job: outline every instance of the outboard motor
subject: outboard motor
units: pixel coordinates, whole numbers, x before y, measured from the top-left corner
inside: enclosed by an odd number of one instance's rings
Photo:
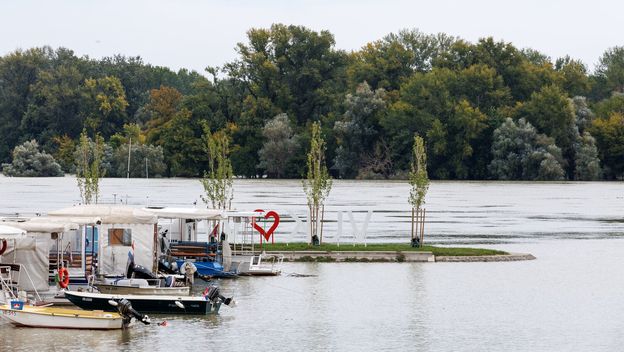
[[[204,291],[204,297],[214,303],[216,303],[219,301],[229,306],[233,306],[234,301],[232,297],[228,298],[227,298],[220,294],[220,290],[217,286],[213,286],[215,285],[207,287]]]
[[[134,318],[142,322],[143,324],[148,325],[151,323],[149,316],[141,314],[132,308],[131,302],[126,299],[122,299],[114,303],[118,304],[116,305],[117,309],[119,313],[123,318],[123,326],[124,328],[128,327],[132,320]]]

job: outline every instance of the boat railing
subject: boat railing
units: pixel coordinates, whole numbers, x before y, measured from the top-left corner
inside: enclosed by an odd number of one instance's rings
[[[268,255],[264,252],[260,254],[252,256],[250,265],[250,269],[256,268],[261,269],[259,268],[265,269],[270,267],[272,271],[281,268],[284,259],[284,255]]]
[[[12,298],[17,298],[17,292],[19,292],[19,284],[21,277],[21,273],[24,272],[32,287],[38,301],[43,301],[37,290],[31,277],[26,267],[21,264],[0,264],[0,279],[3,291],[9,292]],[[17,272],[17,281],[13,276],[13,272]]]

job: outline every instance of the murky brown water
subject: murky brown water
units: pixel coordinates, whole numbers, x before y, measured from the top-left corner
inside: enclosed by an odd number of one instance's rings
[[[97,332],[18,328],[0,324],[0,351],[180,351],[184,350],[245,351],[255,350],[298,351],[361,351],[365,350],[454,351],[618,351],[624,343],[624,189],[623,183],[555,183],[437,182],[432,184],[428,203],[430,239],[437,242],[479,243],[483,246],[518,252],[531,252],[539,258],[534,261],[502,263],[392,263],[374,264],[352,263],[286,263],[283,276],[271,278],[242,278],[218,282],[225,292],[236,296],[239,305],[233,309],[224,306],[217,317],[153,317],[168,320],[169,326],[137,326],[127,331]],[[369,239],[376,241],[403,240],[406,236],[407,188],[404,184],[388,182],[336,182],[327,207],[329,220],[339,210],[375,210],[369,228]],[[72,204],[78,196],[72,179],[9,179],[0,177],[0,213],[45,211]],[[103,194],[112,200],[112,193],[128,194],[129,203],[144,204],[148,194],[150,203],[188,205],[199,198],[200,184],[193,180],[107,180],[103,181]],[[304,213],[304,198],[298,181],[241,181],[236,183],[236,207],[244,209],[262,207]],[[291,223],[287,223],[277,238],[289,239]],[[315,275],[311,277],[293,277],[289,273]]]

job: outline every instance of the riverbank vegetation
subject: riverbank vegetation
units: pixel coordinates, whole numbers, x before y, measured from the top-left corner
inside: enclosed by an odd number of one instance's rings
[[[64,172],[75,172],[75,150],[82,131],[105,138],[102,161],[107,177],[126,176],[130,154],[130,177],[177,176],[201,177],[210,168],[205,146],[205,129],[228,136],[233,174],[242,177],[301,178],[305,173],[311,125],[319,122],[326,142],[326,158],[332,178],[408,178],[413,134],[423,136],[428,156],[428,175],[434,179],[570,180],[616,179],[624,175],[624,47],[608,48],[600,58],[595,68],[569,57],[551,58],[537,51],[487,37],[472,43],[446,34],[428,34],[409,29],[377,39],[350,53],[336,48],[333,34],[298,26],[276,24],[270,27],[249,29],[246,40],[236,45],[237,59],[201,73],[182,69],[177,72],[145,63],[140,57],[113,56],[100,59],[76,56],[70,49],[45,47],[14,51],[0,57],[0,162],[8,175],[60,175],[47,155],[52,155]],[[17,172],[20,165],[25,165],[23,158],[47,160],[38,172]],[[22,152],[33,149],[31,140],[37,141],[41,155]]]
[[[430,246],[414,247],[407,243],[386,243],[382,244],[378,243],[367,244],[365,247],[363,244],[343,244],[341,245],[326,243],[319,245],[313,245],[306,243],[288,243],[263,244],[262,249],[266,251],[323,251],[332,252],[341,251],[345,252],[354,251],[391,251],[395,252],[404,251],[418,251],[431,252],[437,256],[473,256],[496,255],[504,255],[509,253],[497,250],[476,248],[450,247]]]

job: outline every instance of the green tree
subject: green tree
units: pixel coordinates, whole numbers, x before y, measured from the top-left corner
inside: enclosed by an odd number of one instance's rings
[[[169,121],[163,124],[161,128],[151,131],[147,142],[163,148],[164,159],[167,166],[166,176],[171,176],[194,177],[201,175],[205,167],[207,159],[206,160],[205,144],[202,140],[202,126],[200,121],[192,119],[191,112],[184,108]]]
[[[624,177],[624,114],[617,113],[613,113],[607,118],[598,118],[593,121],[590,129],[590,133],[595,136],[599,152],[599,156],[603,163],[605,175],[610,179],[619,178]]]
[[[615,92],[624,93],[624,47],[618,46],[606,50],[599,60],[599,63],[596,69],[597,76],[602,77],[608,89]]]
[[[507,118],[500,127],[494,131],[492,149],[493,159],[489,167],[492,177],[496,179],[507,180],[562,180],[565,174],[563,169],[561,152],[552,139],[538,133],[530,123],[523,119],[518,120],[517,125],[511,118]]]
[[[591,86],[586,66],[581,61],[572,59],[568,56],[556,60],[555,67],[556,71],[560,73],[562,81],[561,84],[562,89],[567,92],[571,96],[585,96],[590,92]]]
[[[367,155],[374,151],[375,145],[379,138],[379,115],[385,111],[385,91],[382,89],[372,90],[368,84],[364,82],[357,87],[355,94],[347,94],[345,101],[346,110],[341,120],[336,121],[334,125],[334,129],[338,144],[334,161],[334,167],[342,178],[352,178],[357,175],[364,163]]]
[[[427,170],[427,156],[423,138],[415,134],[412,155],[412,159],[409,176],[410,189],[409,202],[412,207],[412,228],[411,233],[412,245],[418,243],[422,246],[424,239],[424,229],[425,213],[422,207],[425,203],[425,199],[429,186],[429,180]],[[419,239],[416,243],[415,238]]]
[[[82,204],[97,204],[99,199],[99,184],[100,180],[105,174],[102,164],[102,160],[104,152],[104,141],[102,135],[96,134],[93,143],[87,135],[86,129],[82,131],[77,149],[76,170],[76,177],[77,183],[80,193]]]
[[[308,208],[309,212],[311,243],[318,245],[322,244],[323,236],[323,226],[324,204],[331,190],[332,184],[332,180],[328,172],[325,162],[325,143],[321,133],[321,128],[320,123],[313,123],[311,127],[311,133],[310,148],[307,155],[307,171],[306,178],[302,179],[303,190],[306,195]]]
[[[127,122],[126,109],[128,105],[125,95],[124,88],[119,79],[115,77],[107,76],[106,77],[95,79],[86,79],[84,83],[85,87],[85,125],[94,132],[100,132],[107,137],[113,134]]]
[[[316,32],[302,26],[288,26],[281,24],[274,24],[268,29],[252,29],[247,32],[248,43],[237,44],[238,60],[225,66],[227,73],[232,77],[240,80],[254,100],[266,99],[281,111],[274,111],[262,119],[267,120],[281,112],[286,112],[300,123],[310,120],[319,120],[321,115],[327,114],[336,103],[333,93],[341,86],[340,82],[346,63],[346,55],[342,52],[334,50],[335,41],[333,35],[327,31]]]
[[[9,164],[2,164],[3,170],[3,174],[7,176],[26,177],[37,177],[64,176],[61,167],[54,159],[51,155],[40,151],[38,143],[34,140],[23,143],[22,145],[16,146],[13,152],[13,161]]]
[[[613,113],[617,113],[624,114],[624,93],[613,93],[610,97],[599,102],[594,105],[594,110],[597,117],[605,119],[612,115]]]
[[[281,178],[288,172],[287,167],[298,145],[297,137],[293,135],[293,131],[291,127],[287,114],[279,114],[265,124],[262,133],[265,139],[263,146],[258,153],[260,160],[259,166],[265,170],[269,177],[274,177]]]
[[[204,125],[205,148],[208,155],[208,160],[209,170],[204,172],[204,177],[200,180],[204,188],[205,195],[201,197],[204,203],[211,205],[213,209],[219,209],[226,210],[230,209],[233,196],[233,174],[232,165],[229,156],[229,138],[224,131],[219,131],[212,134],[208,125]]]
[[[595,139],[588,132],[584,132],[575,143],[575,168],[574,177],[576,180],[589,181],[594,181],[599,180],[602,176],[602,170]]]
[[[537,128],[538,132],[542,133],[555,139],[556,145],[560,147],[566,160],[568,160],[570,168],[574,168],[571,162],[574,158],[574,151],[573,144],[576,136],[575,125],[576,118],[573,104],[557,86],[547,86],[542,88],[539,92],[533,93],[528,101],[518,107],[516,116],[525,119]],[[568,168],[568,175],[572,175],[572,170]]]

